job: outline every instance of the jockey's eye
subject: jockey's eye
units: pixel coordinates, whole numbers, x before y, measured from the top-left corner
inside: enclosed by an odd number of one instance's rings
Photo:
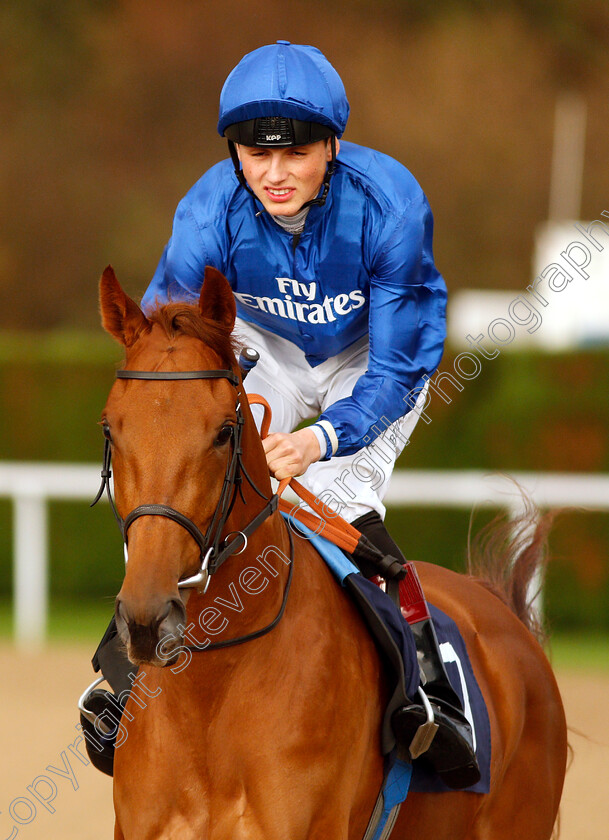
[[[234,426],[227,424],[222,427],[215,440],[214,445],[218,447],[225,445],[232,437],[234,430]]]

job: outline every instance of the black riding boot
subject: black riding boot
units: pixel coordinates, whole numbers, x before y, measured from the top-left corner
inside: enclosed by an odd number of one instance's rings
[[[94,655],[92,662],[95,672],[102,671],[104,677],[111,687],[114,693],[101,689],[94,689],[85,701],[85,708],[90,718],[81,711],[80,719],[88,755],[93,765],[101,771],[112,777],[115,746],[120,722],[132,683],[128,674],[136,675],[138,669],[126,657],[118,635],[114,617],[113,617]],[[99,719],[96,727],[91,717]],[[102,731],[102,727],[109,729],[108,733]]]
[[[480,778],[470,725],[463,713],[461,702],[451,685],[442,660],[434,627],[413,565],[407,564],[400,550],[388,532],[379,514],[373,511],[357,519],[352,523],[373,545],[386,555],[391,555],[407,565],[410,578],[409,585],[418,608],[407,619],[414,636],[421,675],[422,689],[432,708],[435,723],[420,730],[427,722],[429,717],[424,705],[414,703],[397,710],[392,719],[394,733],[399,743],[410,751],[413,758],[421,756],[437,773],[447,786],[456,789],[466,788],[476,783]],[[369,568],[361,570],[367,577],[376,574],[375,570]]]

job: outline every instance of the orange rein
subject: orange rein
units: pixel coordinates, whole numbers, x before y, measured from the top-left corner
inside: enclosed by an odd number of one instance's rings
[[[293,477],[281,480],[276,494],[280,497],[279,508],[283,513],[288,514],[350,554],[354,552],[361,536],[360,532],[340,516],[332,511],[316,496],[309,491]],[[258,404],[263,406],[264,412],[260,433],[261,439],[265,439],[268,435],[272,414],[271,407],[263,396],[256,394],[247,394],[250,405]],[[282,494],[289,485],[297,495],[312,508],[315,512],[303,510],[281,498]]]

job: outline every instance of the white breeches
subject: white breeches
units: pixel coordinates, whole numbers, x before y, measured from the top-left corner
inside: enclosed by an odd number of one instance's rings
[[[368,360],[368,338],[364,337],[339,354],[311,369],[302,350],[288,340],[237,318],[235,333],[242,346],[252,347],[260,353],[260,360],[245,380],[245,392],[261,394],[269,403],[272,410],[271,432],[292,432],[303,420],[313,419],[338,400],[350,396],[357,380],[366,371]],[[350,522],[374,509],[384,518],[385,512],[383,501],[396,460],[406,445],[419,417],[419,413],[415,408],[390,425],[380,419],[377,426],[384,432],[369,445],[352,455],[338,456],[312,464],[299,480],[331,509]],[[255,405],[251,408],[259,428],[263,415],[263,407]],[[425,397],[424,391],[416,405],[424,405]]]

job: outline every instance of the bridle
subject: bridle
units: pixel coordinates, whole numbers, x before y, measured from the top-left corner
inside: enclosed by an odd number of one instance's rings
[[[119,526],[127,550],[128,529],[135,520],[143,516],[163,516],[175,522],[188,531],[199,547],[200,553],[200,569],[196,574],[178,582],[178,588],[196,588],[203,592],[207,590],[212,576],[229,556],[243,552],[247,545],[248,538],[278,507],[278,497],[275,493],[269,498],[259,490],[247,472],[242,459],[242,434],[245,421],[239,400],[236,405],[236,422],[232,436],[232,452],[228,462],[218,503],[205,534],[199,528],[188,516],[165,504],[143,504],[136,507],[123,520],[116,507],[110,486],[112,446],[110,438],[105,439],[100,488],[91,506],[98,502],[105,490],[115,518]],[[237,388],[240,383],[238,376],[230,369],[182,371],[150,371],[118,370],[115,375],[119,379],[146,380],[167,380],[226,379]],[[266,505],[242,530],[230,533],[222,540],[222,532],[235,503],[238,492],[243,502],[242,482],[244,477],[260,497],[266,501]]]

